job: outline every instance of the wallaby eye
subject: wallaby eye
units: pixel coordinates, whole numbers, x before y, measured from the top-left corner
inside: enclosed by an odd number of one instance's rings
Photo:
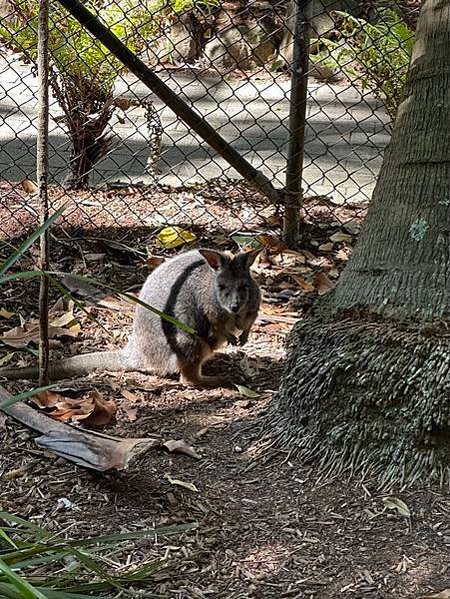
[[[226,287],[224,284],[220,284],[219,282],[218,287],[219,291],[223,291],[227,288]]]

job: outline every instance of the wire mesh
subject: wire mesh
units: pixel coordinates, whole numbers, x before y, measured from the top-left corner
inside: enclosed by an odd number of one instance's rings
[[[143,227],[152,234],[165,225],[179,225],[195,231],[202,237],[228,235],[244,230],[280,232],[279,207],[240,179],[227,162],[140,82],[53,0],[50,19],[51,75],[50,173],[52,205],[69,204],[62,221],[76,230]],[[156,72],[161,79],[279,190],[285,186],[287,151],[289,141],[290,79],[295,11],[304,9],[304,3],[284,0],[231,0],[223,3],[216,0],[107,0],[86,5],[123,41]],[[303,216],[311,221],[345,223],[363,215],[373,191],[405,79],[420,2],[310,0],[310,61],[303,163]],[[0,95],[0,230],[5,240],[19,238],[37,225],[37,210],[34,198],[36,122],[36,0],[1,0]]]

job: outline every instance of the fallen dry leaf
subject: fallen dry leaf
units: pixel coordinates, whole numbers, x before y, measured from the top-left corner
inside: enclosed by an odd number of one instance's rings
[[[318,295],[323,295],[333,289],[335,285],[324,272],[315,273],[314,279],[317,287]]]
[[[264,235],[260,235],[255,239],[263,245],[268,248],[275,253],[282,253],[288,250],[288,246],[284,243],[278,238],[274,236],[266,234],[262,234]]]
[[[93,390],[88,394],[87,398],[93,402],[94,406],[93,410],[85,420],[85,423],[94,426],[102,426],[108,424],[112,419],[117,411],[117,407],[113,399],[105,399],[97,390]]]
[[[330,242],[320,245],[319,245],[318,249],[321,251],[325,252],[329,252],[333,250],[334,244],[331,242]]]
[[[386,508],[391,509],[396,509],[400,515],[407,517],[411,517],[411,513],[407,505],[401,500],[395,497],[389,497],[387,498],[383,498],[383,502]]]
[[[196,459],[201,459],[201,456],[190,446],[182,439],[178,440],[169,440],[163,443],[163,447],[167,448],[169,452],[174,453],[180,453]]]
[[[199,492],[199,490],[193,483],[187,482],[177,479],[172,478],[170,475],[166,474],[165,477],[169,482],[169,483],[173,485],[182,487],[194,492]]]
[[[21,183],[21,185],[25,192],[30,193],[28,194],[33,194],[38,192],[38,188],[36,184],[32,181],[28,179],[24,179]]]
[[[165,258],[163,257],[149,255],[144,261],[147,266],[153,269],[157,267],[162,264],[165,260]]]
[[[422,596],[417,599],[450,599],[450,588],[448,588],[436,594],[423,596]]]
[[[119,298],[112,296],[108,296],[101,299],[97,302],[96,306],[110,310],[115,311],[126,313],[134,311],[133,305],[132,301],[125,298]]]
[[[342,261],[348,261],[350,254],[348,250],[342,248],[336,252],[336,258]]]
[[[65,327],[69,325],[75,321],[75,319],[74,315],[72,311],[69,311],[59,316],[52,320],[49,324],[49,326],[54,327]]]
[[[43,392],[30,399],[32,403],[41,409],[45,409],[50,417],[63,422],[72,421],[78,421],[82,420],[91,425],[98,426],[109,423],[118,408],[113,400],[105,400],[98,391],[94,390],[84,396],[76,399],[64,397],[63,395],[50,391]]]
[[[16,313],[12,312],[11,312],[5,309],[0,309],[0,317],[6,319],[10,319]]]
[[[139,401],[139,399],[136,395],[125,389],[121,390],[121,394],[125,399],[125,401],[121,403],[121,408],[126,414],[130,422],[134,422],[137,418],[138,406],[134,405]]]
[[[137,416],[138,408],[137,406],[134,406],[127,401],[126,401],[121,404],[121,408],[125,413],[127,415],[129,422],[133,422],[137,420]]]
[[[4,333],[1,338],[6,345],[16,348],[25,348],[31,343],[37,344],[39,340],[39,322],[34,320],[29,323],[25,323],[24,325],[15,327]],[[57,326],[49,325],[49,337],[50,339],[67,336],[73,337],[77,336],[81,329],[79,323],[75,322],[72,326],[68,327]],[[71,322],[74,322],[73,317]]]
[[[302,277],[294,275],[291,275],[292,277],[303,291],[307,293],[314,291],[315,291],[315,286]]]
[[[353,239],[353,237],[352,236],[341,231],[336,233],[331,236],[330,235],[330,240],[335,243],[339,242],[352,243]]]

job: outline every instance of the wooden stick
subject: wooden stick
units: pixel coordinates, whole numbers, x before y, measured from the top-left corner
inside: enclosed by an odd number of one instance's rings
[[[37,143],[37,176],[40,225],[44,224],[49,215],[48,196],[48,134],[49,112],[49,76],[48,53],[48,0],[39,0],[38,31],[38,55],[37,59],[39,88],[38,89],[38,120]],[[48,316],[49,302],[49,279],[43,274],[40,279],[39,306],[39,378],[40,386],[48,385],[49,377],[48,369],[49,361]],[[49,234],[48,229],[40,236],[40,253],[39,266],[42,271],[49,271]]]

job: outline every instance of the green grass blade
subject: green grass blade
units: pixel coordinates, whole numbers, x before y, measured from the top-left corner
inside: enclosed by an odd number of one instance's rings
[[[198,523],[196,522],[170,526],[125,533],[121,533],[91,537],[87,539],[79,539],[71,541],[66,541],[65,544],[72,547],[84,547],[96,544],[100,544],[112,542],[115,543],[128,540],[134,540],[151,537],[152,536],[169,536],[189,532],[198,528]]]
[[[33,587],[25,580],[18,575],[0,558],[0,570],[17,590],[21,593],[21,597],[24,599],[48,599],[40,591]]]
[[[93,559],[86,553],[79,551],[74,547],[70,547],[70,551],[74,557],[75,557],[85,566],[94,573],[98,575],[101,579],[111,587],[115,588],[119,591],[123,591],[124,589],[122,585],[110,575]]]
[[[20,280],[26,280],[34,278],[41,276],[41,272],[33,270],[34,271],[26,271],[15,273],[8,275],[0,276],[0,284],[6,283],[11,281]]]
[[[9,512],[0,511],[0,521],[11,522],[18,525],[22,526],[29,531],[39,535],[40,538],[48,537],[50,533],[49,533],[44,529],[33,523],[29,521],[9,513]],[[20,529],[16,529],[16,533],[17,531]]]
[[[50,385],[31,389],[31,390],[17,394],[0,403],[0,411],[16,403],[33,396],[37,394],[48,390],[56,386],[54,385],[56,384]]]
[[[15,550],[18,550],[19,548],[17,544],[13,541],[4,529],[0,528],[0,537],[9,545]]]
[[[46,588],[47,587],[40,587],[39,589],[45,599],[100,599],[99,597],[91,594],[87,595]],[[0,599],[6,598],[9,599],[24,599],[23,595],[15,589],[13,585],[4,582],[0,582]]]
[[[90,277],[60,272],[36,271],[32,271],[30,272],[22,272],[4,276],[0,276],[0,284],[15,280],[28,279],[44,274],[56,277],[70,276],[73,280],[87,283],[107,290],[122,296],[134,303],[140,305],[146,309],[156,314],[161,318],[169,322],[181,330],[190,334],[196,335],[196,331],[191,327],[150,305],[136,297],[128,293],[119,291],[113,287]]]
[[[84,307],[83,303],[74,297],[58,280],[49,273],[42,271],[47,277],[52,285],[57,289],[66,297],[70,300],[85,314],[88,319],[96,324],[103,330],[107,333],[108,336],[112,336],[111,332],[94,316]]]
[[[62,214],[65,209],[64,205],[57,210],[35,231],[32,234],[29,238],[25,240],[15,252],[0,265],[0,276],[2,276],[30,247],[53,223]]]
[[[49,274],[59,277],[67,276],[76,281],[84,282],[107,290],[122,296],[134,303],[138,304],[161,317],[163,319],[173,324],[178,328],[188,333],[195,335],[196,331],[189,326],[146,303],[134,296],[125,292],[121,292],[109,285],[92,278],[81,275],[70,274],[61,272],[53,272]]]

